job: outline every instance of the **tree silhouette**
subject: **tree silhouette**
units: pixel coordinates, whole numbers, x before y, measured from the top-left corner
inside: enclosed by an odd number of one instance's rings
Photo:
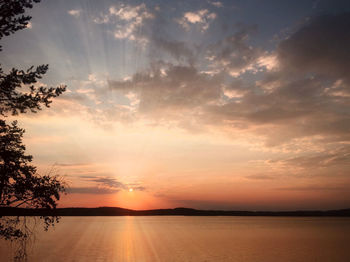
[[[17,127],[17,120],[8,125],[4,119],[10,115],[17,115],[21,113],[31,112],[35,113],[44,106],[48,107],[54,98],[60,95],[65,91],[66,87],[64,86],[46,88],[37,86],[38,80],[48,71],[48,65],[41,65],[35,68],[33,66],[26,71],[13,68],[8,74],[4,73],[0,65],[0,118],[0,161],[0,212],[2,207],[17,207],[46,208],[51,209],[55,208],[59,199],[60,195],[66,189],[64,184],[57,176],[46,175],[42,176],[37,173],[36,167],[30,164],[33,156],[25,154],[25,147],[21,141],[25,130]],[[40,0],[7,0],[0,2],[0,39],[22,29],[26,28],[31,17],[24,15],[25,8],[32,8],[34,3],[40,2]],[[27,231],[21,227],[19,218],[2,218],[0,221],[0,237],[11,240],[28,237]],[[42,217],[45,225],[45,230],[50,225],[57,221],[58,217],[49,217]]]
[[[48,65],[41,65],[35,68],[33,66],[25,71],[13,68],[10,73],[5,74],[0,66],[0,113],[3,117],[9,112],[15,115],[29,111],[35,112],[41,109],[41,104],[42,104],[48,107],[51,102],[51,98],[57,97],[65,91],[65,86],[61,86],[56,88],[36,87],[37,79],[41,79],[48,69]],[[25,11],[25,8],[32,8],[34,3],[40,2],[40,0],[8,0],[0,2],[0,40],[5,36],[12,34],[17,31],[26,28],[31,17],[23,15]]]
[[[14,33],[19,30],[26,28],[31,17],[29,16],[24,16],[25,8],[32,8],[34,3],[40,2],[40,0],[7,0],[5,1],[1,1],[0,6],[0,40],[3,36],[7,36]]]

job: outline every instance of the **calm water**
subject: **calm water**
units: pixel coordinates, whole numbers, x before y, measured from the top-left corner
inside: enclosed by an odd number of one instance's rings
[[[350,218],[302,218],[242,217],[63,217],[58,225],[47,232],[38,232],[29,250],[30,257],[29,261],[133,261],[150,261],[181,262],[186,261],[236,261],[263,262],[312,261],[323,262],[350,261]],[[0,240],[0,261],[11,261],[13,245]]]

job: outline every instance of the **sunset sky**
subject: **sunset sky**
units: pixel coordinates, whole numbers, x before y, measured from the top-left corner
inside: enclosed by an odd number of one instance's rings
[[[26,129],[24,141],[41,174],[50,172],[64,176],[69,185],[68,193],[59,203],[59,207],[76,207],[117,206],[136,209],[187,207],[206,209],[283,210],[296,209],[333,209],[350,208],[350,1],[323,0],[283,1],[279,0],[219,1],[212,0],[178,1],[44,0],[26,13],[33,17],[28,28],[2,39],[1,63],[6,72],[13,67],[27,69],[32,65],[49,64],[49,72],[37,85],[52,86],[67,84],[67,91],[53,102],[50,108],[35,114],[28,114],[17,117],[20,126]]]

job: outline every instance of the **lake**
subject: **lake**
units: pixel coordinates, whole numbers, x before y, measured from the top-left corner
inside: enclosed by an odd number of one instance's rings
[[[46,232],[38,228],[34,240],[28,247],[29,261],[48,261],[52,262],[61,261],[151,261],[179,262],[188,261],[215,261],[284,262],[290,261],[345,262],[350,260],[350,218],[278,217],[198,217],[164,216],[134,217],[125,216],[123,217],[62,217],[60,223]],[[0,240],[0,261],[12,261],[14,244]]]

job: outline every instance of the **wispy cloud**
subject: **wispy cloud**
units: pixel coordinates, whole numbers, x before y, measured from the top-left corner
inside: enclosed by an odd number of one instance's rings
[[[202,9],[195,12],[185,12],[181,18],[176,20],[184,29],[188,31],[189,30],[191,25],[198,25],[200,29],[202,32],[206,31],[209,27],[210,23],[217,17],[216,13],[212,12],[211,12],[207,9]]]
[[[111,6],[108,11],[108,13],[104,13],[94,19],[94,22],[98,24],[110,24],[115,26],[113,34],[116,39],[126,39],[143,43],[147,43],[147,38],[140,33],[141,29],[144,25],[145,21],[149,20],[154,18],[154,16],[146,6],[145,4],[135,5],[127,5],[122,3],[120,4]]]
[[[88,163],[55,163],[55,166],[62,167],[79,167],[91,165]]]
[[[254,26],[244,26],[242,24],[234,34],[223,39],[219,41],[215,44],[210,47],[207,52],[207,58],[210,63],[210,67],[216,69],[223,70],[233,77],[238,77],[246,72],[257,72],[259,69],[259,67],[266,66],[264,67],[271,66],[271,62],[269,63],[265,57],[266,56],[262,49],[257,47],[253,47],[249,42],[250,35],[254,33],[258,29]]]
[[[144,191],[147,189],[138,183],[125,184],[121,182],[115,178],[106,176],[92,175],[79,175],[80,180],[85,183],[91,184],[91,186],[77,187],[72,187],[67,190],[68,193],[85,194],[113,194],[121,191],[122,190],[128,190],[132,188],[133,191]]]
[[[220,79],[214,76],[207,75],[207,74],[198,72],[193,66],[179,66],[169,65],[164,67],[164,69],[161,64],[152,71],[133,75],[132,79],[125,81],[109,81],[110,88],[127,93],[131,91],[137,94],[140,100],[139,109],[140,113],[156,115],[162,112],[172,113],[176,114],[200,106],[213,102],[220,97],[220,86],[218,86]]]
[[[70,15],[76,18],[80,17],[80,16],[82,12],[82,10],[80,9],[71,9],[73,10],[69,10],[68,13]]]
[[[220,8],[224,7],[223,3],[219,1],[213,1],[209,0],[208,3],[218,8]]]
[[[256,174],[252,175],[249,175],[244,178],[255,180],[267,180],[276,179],[276,177],[271,175],[261,174]]]
[[[112,194],[116,193],[120,191],[120,189],[111,188],[99,187],[72,187],[67,189],[67,193],[72,194],[94,194],[98,195],[103,194]]]
[[[348,187],[337,185],[332,186],[330,185],[326,186],[320,185],[308,185],[304,186],[305,185],[301,186],[285,187],[277,188],[276,190],[296,191],[348,191]]]

